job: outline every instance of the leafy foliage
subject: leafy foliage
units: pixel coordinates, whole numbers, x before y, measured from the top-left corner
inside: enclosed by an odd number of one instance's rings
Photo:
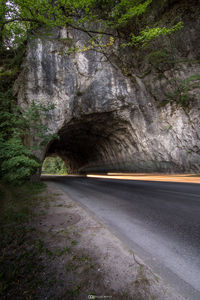
[[[145,61],[146,61],[152,65],[153,67],[157,68],[161,68],[163,65],[168,64],[173,62],[172,58],[171,57],[169,52],[165,49],[157,49],[159,50],[155,50],[151,51],[147,56],[146,54]]]
[[[193,96],[190,92],[195,89],[199,89],[200,87],[200,74],[195,74],[184,80],[180,82],[179,86],[171,93],[167,95],[166,102],[174,102],[174,101],[179,105],[183,107],[187,107],[190,103],[191,99],[192,101]]]
[[[145,22],[140,17],[146,14],[147,10],[151,11],[151,5],[153,0],[82,0],[56,0],[52,2],[51,0],[8,0],[10,1],[1,0],[2,2],[0,13],[1,21],[0,25],[1,39],[6,47],[16,47],[26,39],[29,32],[33,35],[39,26],[46,26],[50,28],[57,26],[60,27],[64,26],[81,30],[90,34],[95,34],[98,38],[101,34],[114,36],[114,30],[126,27],[130,22],[134,22],[137,26],[132,30],[127,37],[127,42],[122,45],[144,45],[161,35],[165,35],[170,34],[182,27],[181,21],[170,28],[163,27],[149,28]]]
[[[31,106],[22,114],[18,106],[15,97],[13,97],[11,89],[13,80],[8,76],[9,77],[8,81],[11,87],[7,89],[4,81],[0,86],[0,177],[9,182],[17,184],[22,183],[31,177],[36,171],[40,164],[39,160],[32,155],[32,150],[42,146],[49,142],[52,139],[56,138],[56,136],[48,132],[48,128],[40,122],[42,117],[44,122],[48,115],[48,112],[54,108],[52,105],[48,107],[37,105],[33,102]],[[34,130],[35,134],[35,145],[30,149],[25,146],[23,141],[26,139],[30,132],[30,130]]]
[[[24,146],[23,142],[20,138],[15,136],[5,141],[1,139],[0,142],[0,154],[1,170],[1,174],[6,181],[14,183],[19,183],[23,182],[35,173],[35,172],[40,165],[40,162],[35,158],[30,150]]]
[[[152,2],[152,0],[142,1],[136,1],[122,0],[114,7],[114,11],[113,18],[112,27],[117,28],[119,28],[126,25],[127,23],[135,18],[136,18],[145,13],[147,8]]]
[[[55,174],[66,174],[67,172],[67,170],[64,161],[59,157],[48,157],[44,160],[42,168],[42,173]]]
[[[134,34],[132,34],[131,39],[132,43],[130,44],[142,44],[142,46],[146,46],[149,42],[153,40],[159,36],[162,36],[169,35],[176,31],[176,30],[180,30],[182,27],[182,22],[180,22],[176,24],[176,25],[169,29],[165,27],[161,28],[160,27],[152,28],[151,29],[147,27],[145,30],[141,31],[140,35],[136,37]]]

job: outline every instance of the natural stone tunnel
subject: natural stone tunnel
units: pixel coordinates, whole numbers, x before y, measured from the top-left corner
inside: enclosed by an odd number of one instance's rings
[[[120,169],[124,166],[125,167],[128,155],[128,151],[130,151],[130,145],[134,146],[134,141],[131,141],[130,129],[127,120],[120,120],[116,113],[112,112],[106,112],[108,113],[96,114],[91,114],[80,120],[73,120],[68,124],[61,128],[58,133],[60,138],[50,144],[47,150],[46,155],[58,154],[65,162],[68,169],[69,173],[75,173],[91,171],[106,172],[104,171]]]
[[[54,104],[55,108],[49,115],[46,124],[52,133],[58,133],[61,139],[55,140],[45,147],[34,152],[42,162],[46,156],[56,154],[63,158],[71,173],[89,172],[120,171],[158,172],[200,172],[200,100],[199,79],[200,69],[199,18],[186,18],[184,29],[170,41],[166,38],[156,45],[156,51],[173,42],[173,62],[162,63],[158,68],[145,58],[145,51],[135,52],[131,49],[126,50],[115,48],[113,52],[108,49],[107,55],[98,51],[92,50],[84,52],[67,53],[69,47],[68,42],[73,43],[74,47],[83,47],[89,36],[76,30],[56,29],[52,32],[52,36],[47,38],[38,38],[29,42],[21,73],[16,82],[14,91],[18,96],[19,105],[24,109],[31,105],[33,99],[37,103],[45,105]],[[187,109],[177,104],[177,92],[185,81],[194,83],[189,87],[188,96],[191,102]],[[29,143],[31,145],[35,132],[31,132]],[[171,95],[173,101],[166,101],[166,95]]]

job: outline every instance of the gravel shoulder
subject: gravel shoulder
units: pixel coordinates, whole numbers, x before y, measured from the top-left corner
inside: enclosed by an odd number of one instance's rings
[[[93,299],[103,299],[107,298],[116,299],[136,299],[146,300],[150,299],[169,300],[178,300],[185,299],[173,290],[138,257],[130,250],[116,237],[87,211],[81,207],[69,197],[67,193],[59,189],[55,183],[47,182],[47,194],[51,195],[49,203],[45,206],[45,210],[43,206],[36,208],[40,213],[36,221],[36,227],[43,235],[43,240],[49,252],[56,247],[61,249],[51,262],[47,259],[45,263],[49,265],[43,278],[51,277],[54,273],[54,280],[50,288],[42,288],[38,293],[40,299],[76,299],[81,300],[88,299],[88,295],[93,295]]]

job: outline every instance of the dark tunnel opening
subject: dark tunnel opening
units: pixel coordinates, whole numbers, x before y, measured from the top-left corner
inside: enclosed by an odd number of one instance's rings
[[[49,146],[47,150],[46,156],[57,155],[61,157],[65,162],[69,173],[73,173],[78,174],[90,172],[104,172],[116,170],[127,156],[127,152],[131,145],[134,145],[133,141],[130,142],[131,135],[129,131],[130,124],[126,120],[120,119],[118,115],[114,112],[100,113],[91,114],[79,119],[73,119],[68,123],[64,125],[58,133],[59,139],[53,141]]]

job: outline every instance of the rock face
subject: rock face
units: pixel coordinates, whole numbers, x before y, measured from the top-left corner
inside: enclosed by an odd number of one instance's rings
[[[59,133],[60,139],[54,141],[36,153],[42,161],[47,155],[57,154],[62,157],[71,173],[120,170],[146,172],[200,172],[200,91],[199,87],[200,73],[200,42],[199,35],[200,21],[196,18],[192,21],[191,16],[184,19],[184,29],[169,39],[159,40],[152,48],[139,51],[132,49],[121,49],[116,45],[113,50],[106,49],[106,55],[97,49],[72,53],[71,48],[75,45],[82,49],[88,38],[87,34],[76,31],[63,29],[54,31],[51,37],[38,38],[29,42],[22,72],[15,85],[15,90],[18,94],[19,104],[23,107],[29,106],[33,100],[44,105],[55,104],[55,110],[49,114],[47,124],[52,133]],[[33,143],[34,133],[32,133],[29,144]]]

